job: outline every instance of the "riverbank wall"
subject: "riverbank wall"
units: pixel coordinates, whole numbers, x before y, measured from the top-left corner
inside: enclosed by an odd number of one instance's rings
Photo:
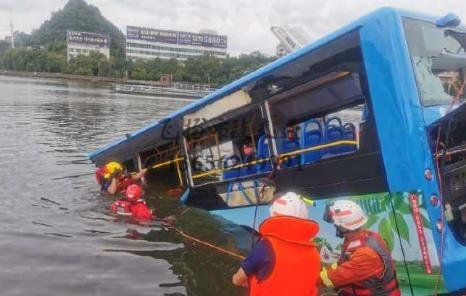
[[[31,78],[36,78],[59,79],[73,81],[78,81],[94,83],[105,84],[133,84],[138,85],[163,86],[167,86],[167,83],[162,82],[158,81],[136,80],[123,78],[105,77],[91,76],[59,73],[39,72],[14,71],[10,70],[6,70],[0,69],[0,76],[24,77]]]

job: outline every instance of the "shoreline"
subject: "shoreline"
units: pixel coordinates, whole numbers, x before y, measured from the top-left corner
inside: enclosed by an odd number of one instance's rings
[[[105,77],[101,77],[81,75],[67,74],[60,73],[38,72],[13,71],[11,70],[0,70],[0,76],[18,77],[37,78],[43,78],[58,79],[70,81],[81,82],[86,82],[99,84],[106,85],[110,85],[113,83],[126,83],[129,81],[121,78]]]
[[[0,69],[0,76],[20,77],[35,78],[39,78],[60,79],[69,81],[82,82],[86,82],[100,84],[104,85],[119,84],[124,84],[143,85],[163,87],[167,86],[167,84],[160,81],[142,80],[138,80],[123,78],[107,77],[80,75],[59,73],[41,72],[16,71],[12,70],[8,70]],[[183,82],[172,82],[175,83],[185,83]]]

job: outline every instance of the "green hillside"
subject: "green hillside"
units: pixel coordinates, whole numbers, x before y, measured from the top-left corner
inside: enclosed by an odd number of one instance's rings
[[[43,46],[47,47],[54,43],[61,43],[66,41],[66,34],[67,30],[84,31],[98,33],[106,33],[110,35],[111,39],[111,47],[113,55],[118,54],[123,51],[125,39],[124,34],[114,25],[103,16],[97,7],[88,4],[83,0],[69,0],[63,9],[53,12],[51,18],[43,23],[38,29],[33,31],[30,38],[32,44],[38,46]]]

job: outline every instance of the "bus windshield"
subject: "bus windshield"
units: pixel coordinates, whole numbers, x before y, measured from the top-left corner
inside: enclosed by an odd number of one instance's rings
[[[466,32],[462,32],[455,29],[447,28],[440,28],[431,23],[410,19],[404,19],[403,23],[413,66],[415,74],[419,93],[421,101],[424,106],[443,105],[450,104],[455,96],[458,94],[465,80],[466,68]],[[465,97],[464,93],[458,98],[463,101]]]

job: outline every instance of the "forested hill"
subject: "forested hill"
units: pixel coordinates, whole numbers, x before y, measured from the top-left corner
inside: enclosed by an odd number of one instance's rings
[[[66,31],[70,30],[109,34],[111,38],[111,49],[122,51],[124,46],[125,39],[124,34],[101,14],[98,8],[92,5],[88,4],[83,0],[69,0],[63,9],[53,12],[51,18],[43,23],[39,29],[33,31],[29,39],[33,45],[44,46],[46,47],[54,43],[66,42]]]

